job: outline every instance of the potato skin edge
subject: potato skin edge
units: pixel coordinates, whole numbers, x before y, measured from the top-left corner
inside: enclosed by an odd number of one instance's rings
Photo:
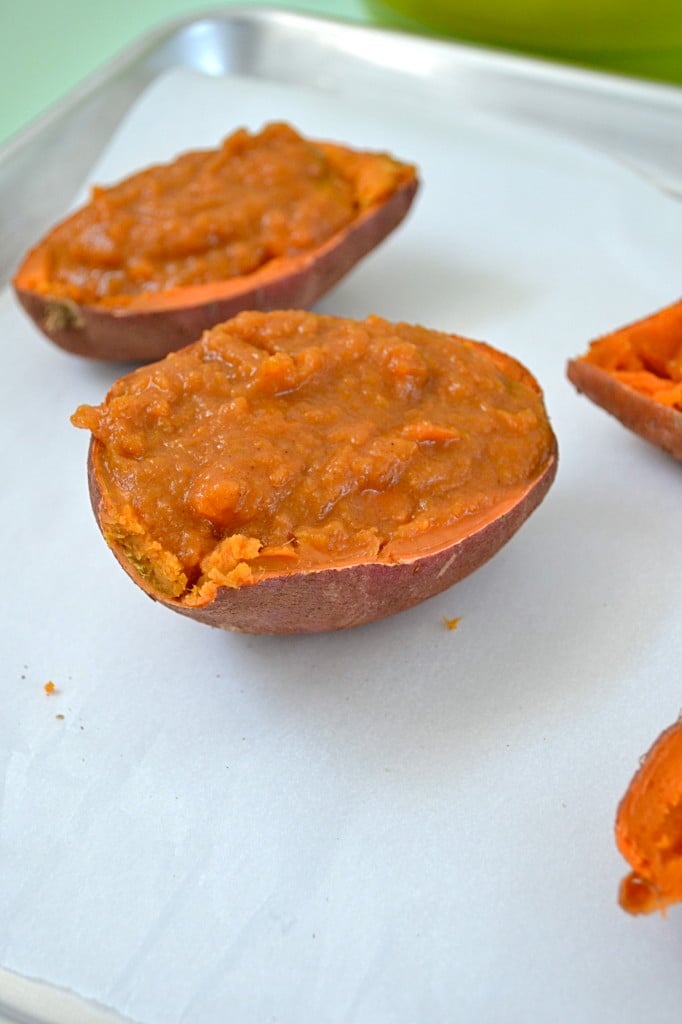
[[[678,460],[682,462],[682,413],[661,404],[628,386],[600,367],[581,359],[568,360],[566,373],[568,378],[578,391],[615,418],[624,426],[648,442],[660,448]]]
[[[392,563],[372,562],[267,577],[237,589],[221,587],[211,603],[199,608],[188,608],[178,601],[161,597],[151,589],[133,568],[120,548],[110,543],[112,552],[126,573],[149,597],[170,609],[199,622],[228,631],[270,635],[316,633],[343,630],[370,623],[408,609],[442,592],[469,575],[488,561],[510,540],[545,497],[557,475],[558,453],[555,439],[551,455],[543,470],[510,509],[501,515],[491,510],[490,517],[475,531],[435,552]],[[97,442],[92,439],[88,457],[88,479],[91,504],[100,529],[104,499],[97,479],[95,455]]]

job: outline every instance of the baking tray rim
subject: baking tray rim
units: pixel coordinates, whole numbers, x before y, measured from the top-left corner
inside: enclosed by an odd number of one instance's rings
[[[119,123],[147,86],[171,67],[185,67],[206,72],[181,43],[203,26],[203,43],[213,31],[211,61],[219,63],[208,74],[250,74],[263,80],[313,86],[320,91],[357,97],[358,81],[374,82],[378,73],[392,90],[402,87],[412,103],[447,95],[454,105],[490,112],[582,141],[619,159],[663,191],[682,198],[682,87],[619,75],[473,44],[265,5],[236,5],[209,8],[163,21],[142,34],[0,146],[0,217],[4,228],[0,242],[0,287],[7,284],[23,253],[58,219],[73,201]],[[231,33],[263,47],[229,48],[224,33]],[[304,60],[312,51],[317,80],[311,82],[311,65]],[[274,32],[281,45],[267,47]],[[323,77],[320,81],[320,55],[325,56]],[[50,160],[40,159],[49,148]]]
[[[435,50],[483,69],[490,68],[540,79],[551,79],[573,86],[618,93],[623,99],[643,97],[653,102],[673,105],[682,118],[682,87],[671,83],[584,66],[540,56],[440,36],[412,33],[405,29],[355,21],[325,14],[313,14],[284,7],[239,4],[226,7],[213,7],[163,20],[145,31],[21,127],[0,144],[0,166],[13,152],[42,131],[48,124],[72,111],[80,102],[180,34],[203,22],[251,22],[254,28],[278,20],[289,30],[324,26],[359,36],[372,33],[376,38],[399,40],[410,47]],[[403,74],[413,76],[409,68],[403,68]],[[362,59],[369,61],[369,54],[365,51]],[[157,76],[167,69],[159,66]]]

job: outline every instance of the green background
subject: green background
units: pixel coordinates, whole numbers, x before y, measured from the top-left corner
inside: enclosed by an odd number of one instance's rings
[[[373,18],[361,0],[291,0],[287,2],[211,4],[209,0],[50,0],[0,0],[0,142],[4,141],[108,60],[119,53],[144,32],[166,21],[185,15],[232,7],[278,7],[368,24]]]

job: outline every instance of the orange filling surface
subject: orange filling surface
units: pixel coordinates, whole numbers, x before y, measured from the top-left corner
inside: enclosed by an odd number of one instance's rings
[[[666,309],[654,316],[599,339],[592,343],[583,359],[602,368],[621,382],[663,405],[682,410],[682,308],[678,305]]]
[[[313,249],[350,224],[361,211],[385,198],[413,173],[413,168],[384,154],[364,153],[333,144],[309,142],[286,124],[273,122],[256,135],[239,129],[216,150],[188,152],[169,164],[150,167],[109,188],[94,188],[91,202],[54,228],[33,252],[29,271],[21,283],[33,291],[87,305],[123,306],[134,296],[230,279],[253,272],[269,262]]]
[[[395,560],[398,552],[423,549],[437,533],[449,536],[461,523],[516,495],[540,474],[553,450],[553,436],[535,380],[514,361],[476,342],[372,317],[362,323],[295,311],[275,313],[244,313],[206,333],[198,343],[118,380],[101,406],[80,406],[72,421],[94,434],[93,461],[103,499],[99,519],[108,542],[128,559],[153,590],[192,605],[210,602],[217,586],[237,587],[264,574],[365,561]]]

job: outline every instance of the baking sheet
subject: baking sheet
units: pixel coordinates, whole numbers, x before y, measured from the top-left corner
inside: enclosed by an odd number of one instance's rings
[[[37,334],[5,292],[0,300],[0,322],[6,357],[2,388],[5,486],[0,499],[6,569],[0,758],[4,783],[0,835],[0,965],[66,989],[145,1024],[218,1021],[410,1022],[416,1020],[678,1022],[681,993],[682,917],[631,920],[616,905],[617,881],[625,869],[611,838],[616,805],[643,751],[680,710],[682,580],[675,554],[682,482],[678,465],[577,396],[564,377],[564,360],[582,350],[589,338],[676,299],[682,206],[607,154],[493,114],[434,105],[417,112],[376,93],[369,103],[248,76],[208,77],[179,68],[156,78],[118,128],[91,177],[102,182],[191,145],[213,144],[232,127],[285,117],[309,134],[387,148],[420,164],[424,188],[407,222],[317,307],[327,312],[362,317],[371,312],[483,338],[522,359],[542,382],[561,450],[558,480],[540,509],[496,559],[450,591],[390,620],[344,633],[284,638],[233,636],[208,629],[155,606],[131,585],[104,546],[89,512],[85,475],[86,438],[67,422],[77,403],[96,402],[125,367],[91,364],[59,352]]]

